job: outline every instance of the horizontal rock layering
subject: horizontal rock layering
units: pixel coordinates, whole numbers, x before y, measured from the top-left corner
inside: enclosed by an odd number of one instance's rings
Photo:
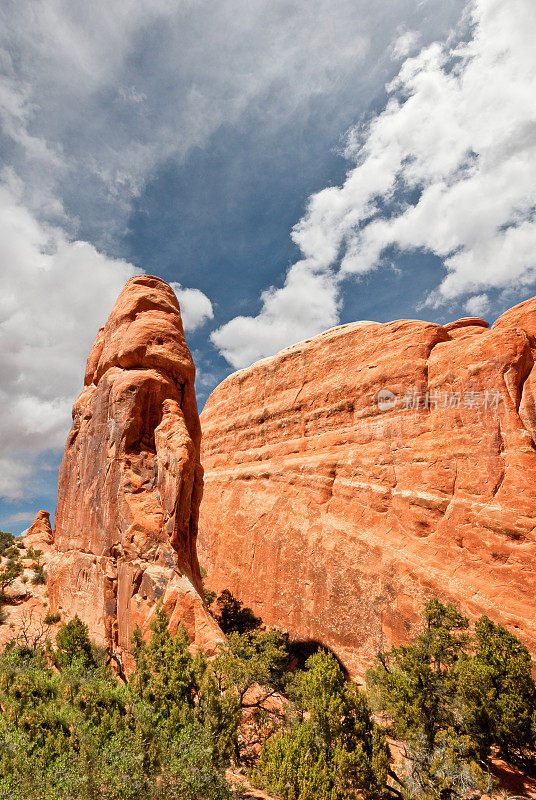
[[[536,298],[509,310],[489,329],[485,321],[471,317],[445,326],[410,320],[381,324],[367,322],[340,326],[230,376],[212,393],[201,416],[205,487],[200,519],[199,552],[213,589],[229,588],[269,623],[287,629],[294,638],[327,643],[355,675],[361,673],[381,645],[404,641],[418,623],[418,613],[425,599],[435,594],[458,603],[470,615],[486,614],[509,625],[536,652],[535,588],[536,584],[536,372],[533,368],[536,349]]]
[[[107,322],[99,333],[88,359],[84,388],[74,403],[72,426],[60,470],[52,554],[49,570],[50,607],[68,618],[76,613],[88,624],[92,636],[116,653],[127,649],[136,624],[147,634],[157,601],[161,599],[175,628],[182,619],[195,642],[210,650],[222,635],[205,608],[196,551],[197,521],[203,481],[199,459],[200,429],[194,389],[195,368],[185,340],[178,302],[172,289],[161,279],[145,275],[131,279],[120,295]]]

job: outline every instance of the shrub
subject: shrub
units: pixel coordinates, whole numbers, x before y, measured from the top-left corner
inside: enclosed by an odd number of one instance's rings
[[[61,628],[56,637],[56,649],[54,653],[54,660],[56,665],[60,668],[74,667],[80,669],[85,669],[95,667],[96,663],[93,653],[87,625],[86,626],[77,615],[70,621]]]
[[[252,781],[259,787],[276,794],[285,800],[340,800],[359,797],[372,798],[381,796],[386,785],[389,756],[383,733],[373,721],[365,695],[352,683],[346,683],[343,673],[337,661],[330,653],[320,651],[307,660],[305,671],[296,674],[290,686],[290,695],[293,701],[287,712],[287,719],[284,729],[267,740],[262,749],[258,764],[251,772]]]
[[[34,575],[32,577],[32,585],[42,585],[46,584],[46,578],[45,569],[43,565],[38,564],[34,563],[33,566]]]
[[[225,634],[236,632],[242,634],[256,629],[262,627],[262,619],[256,616],[250,607],[243,607],[243,603],[233,596],[229,590],[225,589],[218,597],[216,601],[216,607],[215,618],[222,630]]]
[[[213,731],[204,726],[201,712],[192,700],[199,689],[198,677],[208,665],[189,653],[184,632],[174,638],[167,630],[167,622],[161,617],[155,622],[153,647],[137,642],[138,667],[129,686],[119,683],[108,668],[93,656],[85,625],[77,617],[63,627],[56,637],[57,649],[49,649],[59,670],[52,670],[42,649],[9,645],[0,656],[0,798],[19,800],[198,800],[232,800],[222,770],[215,765]],[[175,714],[175,705],[186,712]]]
[[[30,546],[26,552],[25,557],[29,559],[34,560],[38,562],[41,557],[43,553],[43,551],[38,549],[37,550]]]
[[[233,753],[235,762],[251,763],[256,756],[256,747],[279,726],[281,716],[277,702],[274,706],[273,698],[283,689],[287,656],[284,637],[276,630],[254,630],[243,634],[230,633],[211,664],[211,668],[228,716],[227,735],[234,740]]]
[[[536,692],[531,673],[532,663],[526,647],[512,634],[483,616],[475,623],[474,634],[470,634],[468,621],[452,604],[444,605],[434,598],[424,608],[424,629],[410,645],[398,647],[379,654],[377,665],[367,672],[367,683],[376,708],[387,715],[394,736],[405,742],[409,768],[403,777],[409,792],[416,797],[442,796],[463,797],[469,792],[488,789],[487,765],[492,747],[498,747],[506,758],[515,759],[529,767],[533,762],[534,735],[531,723],[536,713]]]
[[[4,595],[5,589],[9,587],[23,572],[23,567],[20,561],[13,558],[9,558],[3,568],[0,568],[0,598]]]
[[[532,661],[526,646],[502,626],[495,624],[484,615],[476,622],[472,657],[460,660],[456,673],[457,693],[464,729],[478,745],[483,758],[487,757],[491,747],[496,745],[505,758],[527,767],[533,766],[536,728],[531,727],[536,718],[536,688],[532,673]]]
[[[0,557],[4,556],[5,552],[9,547],[13,546],[14,538],[12,534],[6,532],[0,531]]]
[[[208,607],[210,607],[217,598],[217,593],[209,589],[205,586],[205,581],[207,574],[206,568],[200,567],[200,572],[202,580],[204,597]]]

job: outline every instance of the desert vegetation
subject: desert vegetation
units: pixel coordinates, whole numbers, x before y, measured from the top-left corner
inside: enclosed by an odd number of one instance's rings
[[[30,547],[26,549],[22,541],[17,539],[10,533],[0,531],[0,624],[4,624],[7,616],[6,607],[14,602],[13,592],[10,591],[16,582],[20,580],[19,593],[29,593],[29,588],[25,588],[30,583],[35,586],[46,584],[46,572],[42,559],[43,551]]]
[[[12,534],[0,531],[0,624],[4,624],[6,620],[6,613],[4,607],[9,601],[7,590],[23,572],[23,566],[20,557],[20,550],[16,545],[15,540]]]
[[[241,794],[226,781],[226,768],[245,774],[253,785],[282,800],[332,800],[389,798],[471,798],[490,791],[490,759],[497,753],[528,771],[534,770],[536,695],[529,652],[513,634],[483,616],[473,627],[455,607],[432,599],[423,610],[423,628],[410,644],[381,653],[367,675],[366,690],[347,680],[334,655],[322,648],[307,658],[303,668],[294,669],[287,640],[276,630],[265,629],[250,609],[244,608],[228,591],[211,598],[215,616],[225,621],[226,640],[213,660],[192,651],[184,628],[171,635],[163,608],[157,610],[148,643],[137,629],[132,642],[134,669],[123,682],[112,672],[106,652],[92,645],[86,627],[78,617],[63,625],[55,635],[34,642],[15,638],[0,655],[0,800],[121,800],[224,800]],[[402,756],[393,760],[388,741],[395,742]]]
[[[491,789],[489,768],[491,757],[495,754],[531,773],[535,766],[536,718],[536,687],[532,676],[533,666],[529,652],[516,636],[485,616],[478,619],[471,630],[468,620],[451,604],[445,605],[433,598],[423,609],[424,628],[410,645],[397,647],[378,655],[377,663],[367,674],[367,684],[373,707],[383,719],[385,726],[403,746],[403,763],[398,776],[399,785],[405,796],[421,798],[465,797],[476,796]]]

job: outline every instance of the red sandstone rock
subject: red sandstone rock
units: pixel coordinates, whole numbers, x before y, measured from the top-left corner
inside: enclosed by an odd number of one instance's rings
[[[14,639],[20,642],[27,640],[31,643],[39,636],[42,644],[47,631],[50,637],[55,633],[54,626],[44,626],[44,619],[48,610],[47,589],[46,585],[33,583],[35,557],[28,558],[28,550],[40,551],[39,562],[47,569],[51,551],[52,533],[48,512],[40,510],[30,528],[25,532],[22,542],[24,546],[20,553],[24,571],[5,591],[8,602],[2,607],[7,619],[0,627],[0,648]],[[0,559],[0,569],[5,565],[6,559]]]
[[[50,515],[47,511],[42,510],[37,513],[35,520],[25,533],[23,541],[26,548],[42,549],[50,546],[52,542],[52,531],[50,523]]]
[[[36,643],[45,644],[47,639],[53,639],[60,625],[44,625],[44,619],[48,611],[48,603],[46,595],[46,585],[35,586],[31,584],[25,586],[25,593],[10,599],[9,603],[3,606],[3,611],[6,616],[6,621],[0,625],[0,650],[6,644],[13,641],[32,644]],[[32,575],[31,571],[26,571],[25,575]]]
[[[353,674],[361,674],[381,645],[404,641],[417,623],[420,607],[432,594],[457,603],[471,616],[486,613],[515,631],[536,654],[536,448],[536,372],[533,368],[536,348],[536,298],[505,313],[490,330],[482,319],[463,320],[444,327],[424,322],[356,323],[335,328],[228,377],[210,396],[202,415],[205,487],[200,520],[199,551],[213,589],[229,588],[268,623],[286,629],[296,638],[329,644]],[[387,389],[398,398],[395,407],[387,394],[379,410],[378,391]]]
[[[195,368],[185,340],[178,302],[171,288],[161,279],[145,275],[131,279],[122,291],[104,328],[100,330],[88,359],[85,384],[73,407],[73,423],[60,469],[54,536],[54,553],[49,566],[49,589],[51,608],[67,618],[77,613],[88,625],[94,638],[114,651],[126,650],[137,623],[146,634],[157,602],[161,599],[170,616],[172,629],[182,620],[194,642],[210,651],[221,638],[221,633],[205,608],[196,551],[197,522],[203,482],[199,458],[200,428],[194,389]]]
[[[536,336],[536,298],[532,298],[517,305],[503,314],[492,326],[494,330],[501,329],[517,328],[524,331],[533,336]]]

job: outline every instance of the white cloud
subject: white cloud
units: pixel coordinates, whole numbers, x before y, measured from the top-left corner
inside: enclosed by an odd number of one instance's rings
[[[205,294],[198,289],[184,288],[180,283],[172,282],[171,285],[176,295],[180,305],[184,330],[187,332],[196,330],[209,320],[213,319],[214,315],[211,301]]]
[[[61,228],[40,222],[21,203],[16,184],[3,182],[0,186],[0,274],[2,290],[0,297],[0,438],[3,455],[0,460],[0,495],[10,498],[23,497],[34,472],[36,458],[44,451],[63,448],[69,427],[73,400],[82,386],[85,361],[98,329],[105,321],[125,281],[140,271],[127,262],[109,258],[87,242],[69,240]],[[197,289],[181,288],[179,294],[186,329],[193,329],[212,316],[210,300]]]
[[[25,463],[17,452],[12,451],[11,456],[5,457],[0,457],[0,496],[13,499],[23,496],[22,487],[30,481],[32,474],[32,470],[31,466]]]
[[[2,462],[0,469],[0,494],[9,498],[21,497],[33,471],[33,459],[44,450],[63,447],[70,422],[70,412],[73,401],[82,384],[84,363],[99,326],[103,323],[125,281],[138,271],[129,263],[108,258],[86,242],[69,240],[60,228],[41,223],[22,205],[13,185],[0,184],[0,271],[2,286],[0,301],[0,387]]]
[[[136,90],[136,87],[132,86],[124,87],[120,86],[118,92],[119,96],[124,102],[129,103],[139,104],[147,100],[147,95]]]
[[[257,317],[239,316],[212,333],[210,338],[226,359],[236,368],[249,364],[258,358],[276,352],[287,345],[300,340],[336,324],[338,317],[337,292],[331,275],[314,270],[309,262],[298,262],[288,273],[284,286],[279,289],[273,287],[262,294],[263,309]]]
[[[463,43],[432,44],[404,62],[389,88],[390,95],[383,111],[350,133],[346,155],[355,163],[341,187],[330,187],[310,197],[306,214],[294,228],[293,237],[305,257],[305,263],[324,276],[324,292],[328,302],[336,306],[341,279],[349,275],[362,275],[381,267],[388,247],[401,251],[423,250],[441,257],[446,272],[426,301],[434,307],[471,293],[465,308],[485,308],[485,290],[531,285],[536,279],[536,108],[533,101],[536,82],[536,6],[532,0],[476,0],[468,5],[472,35]],[[285,336],[275,337],[272,345],[265,332],[267,316],[274,329],[290,332],[286,344],[292,343],[292,314],[280,300],[281,316],[270,315],[265,297],[260,316],[247,318],[248,349],[237,341],[236,330],[247,326],[244,318],[233,320],[213,334],[213,340],[235,367],[276,351]],[[318,333],[316,310],[301,328]]]
[[[481,316],[487,313],[490,309],[490,301],[487,294],[479,294],[471,297],[465,302],[464,307],[469,314],[473,316]]]
[[[530,0],[516,0],[507,7],[499,0],[480,0],[473,5],[474,36],[469,42],[450,49],[434,44],[405,62],[391,87],[392,97],[385,110],[364,130],[358,130],[348,152],[359,162],[337,194],[337,205],[344,205],[344,214],[335,209],[336,223],[318,221],[313,210],[323,197],[318,195],[296,233],[300,244],[325,236],[331,242],[336,228],[336,245],[343,249],[342,272],[364,273],[379,266],[385,249],[393,246],[403,250],[422,248],[442,257],[449,273],[431,298],[435,304],[483,288],[502,288],[514,281],[534,281],[536,230],[534,222],[536,163],[536,115],[532,99],[536,80],[536,62],[532,38],[536,30],[536,8]],[[416,202],[400,200],[400,189],[422,192]],[[383,213],[384,204],[391,204],[392,214]]]
[[[11,498],[25,496],[35,476],[40,453],[63,447],[73,399],[80,387],[83,365],[94,336],[126,279],[137,271],[130,263],[108,257],[127,228],[132,202],[158,167],[169,160],[182,161],[194,147],[203,147],[221,126],[240,125],[245,118],[270,131],[312,114],[314,102],[328,98],[333,115],[324,106],[317,125],[329,125],[344,97],[363,98],[366,105],[390,72],[388,46],[400,26],[413,27],[414,0],[394,0],[385,6],[364,0],[262,0],[198,0],[91,0],[49,0],[45,3],[21,0],[8,4],[0,13],[0,153],[11,169],[0,175],[0,390],[2,459],[0,463],[0,494]],[[284,289],[265,292],[266,313],[261,320],[264,340],[282,344],[330,325],[337,316],[337,293],[330,288],[331,278],[311,263],[293,270]],[[426,0],[418,7],[425,41],[455,18],[461,1]],[[185,325],[193,330],[212,318],[211,301],[198,290],[180,287]],[[240,344],[236,322],[228,358]],[[255,347],[240,358],[254,357]]]
[[[24,181],[26,204],[51,218],[66,208],[65,224],[77,225],[77,216],[102,241],[123,230],[133,196],[139,194],[149,174],[168,158],[181,160],[195,147],[203,147],[220,126],[237,124],[246,116],[255,117],[261,127],[276,128],[295,116],[310,115],[313,101],[328,96],[334,109],[343,96],[369,96],[381,88],[387,48],[398,28],[416,16],[414,0],[394,0],[388,4],[371,4],[369,0],[262,0],[206,0],[192,1],[141,0],[50,0],[46,3],[20,0],[3,13],[0,34],[0,114],[10,161]],[[440,30],[457,15],[461,0],[424,0],[417,19],[427,31]],[[56,197],[61,207],[50,209]]]
[[[414,30],[407,30],[400,34],[392,44],[390,50],[391,59],[396,60],[405,58],[417,50],[421,39],[421,36],[419,32]]]
[[[2,525],[10,525],[22,522],[32,522],[35,518],[36,514],[35,510],[28,510],[15,513],[6,518],[2,518]]]

